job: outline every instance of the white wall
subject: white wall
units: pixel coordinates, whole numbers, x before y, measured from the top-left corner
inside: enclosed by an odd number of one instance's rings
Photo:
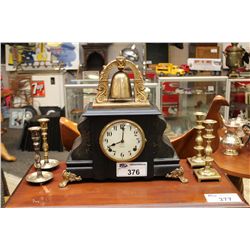
[[[169,62],[174,64],[177,65],[186,64],[187,62],[188,57],[189,53],[189,45],[188,43],[184,43],[184,48],[182,49],[177,48],[174,46],[170,45],[169,48]]]

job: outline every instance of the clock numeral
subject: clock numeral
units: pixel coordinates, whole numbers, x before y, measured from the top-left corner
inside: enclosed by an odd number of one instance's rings
[[[117,130],[117,125],[114,125],[113,128],[116,132]]]
[[[124,153],[120,153],[120,156],[123,157],[124,157]]]
[[[136,138],[138,144],[139,143],[141,142],[140,139],[140,138]]]
[[[104,139],[105,143],[108,143],[108,139],[106,138]]]
[[[116,155],[116,151],[113,151],[113,155],[115,156]]]
[[[132,155],[131,151],[129,150],[128,152],[130,156]]]
[[[138,135],[138,131],[136,130],[134,130],[134,136],[137,136]]]
[[[130,132],[132,130],[132,126],[130,124]]]
[[[136,151],[137,150],[137,146],[135,145],[133,149],[133,151]]]
[[[112,136],[112,132],[108,131],[107,132],[107,136]]]
[[[125,124],[120,124],[120,129],[122,129],[123,130],[125,126]]]

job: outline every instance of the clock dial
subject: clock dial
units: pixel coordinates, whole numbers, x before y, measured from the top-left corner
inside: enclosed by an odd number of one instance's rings
[[[114,161],[120,162],[127,161],[131,161],[135,159],[140,155],[144,148],[145,142],[146,142],[145,135],[141,127],[136,123],[130,120],[117,120],[112,122],[105,126],[101,132],[99,139],[99,143],[102,150],[105,155],[109,158]]]

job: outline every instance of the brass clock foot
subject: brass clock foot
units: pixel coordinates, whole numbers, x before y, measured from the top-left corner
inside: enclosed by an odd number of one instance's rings
[[[64,180],[60,182],[59,185],[60,188],[63,188],[67,186],[68,182],[80,181],[82,180],[81,176],[77,176],[77,175],[68,171],[64,170],[62,174],[63,179]]]
[[[172,178],[176,179],[177,178],[183,183],[188,183],[188,179],[184,177],[184,171],[182,167],[181,167],[179,168],[178,168],[169,173],[167,173],[165,177],[168,178]]]

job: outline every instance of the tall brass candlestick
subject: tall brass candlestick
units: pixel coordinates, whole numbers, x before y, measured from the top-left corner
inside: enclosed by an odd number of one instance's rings
[[[203,139],[201,134],[203,129],[205,128],[202,124],[205,119],[206,113],[202,112],[195,112],[194,114],[196,118],[196,126],[194,127],[197,131],[197,135],[195,139],[196,144],[194,147],[194,148],[197,152],[197,154],[195,156],[188,158],[187,159],[189,163],[192,168],[196,167],[205,166],[205,159],[201,152],[204,150],[203,143]]]
[[[212,155],[213,151],[211,144],[212,140],[216,137],[213,134],[213,127],[216,122],[217,124],[217,121],[210,119],[208,119],[203,122],[204,126],[205,124],[205,129],[206,133],[203,137],[206,139],[205,156],[205,167],[204,167],[200,169],[195,169],[194,172],[199,182],[205,180],[220,180],[221,176],[220,175],[217,171],[216,169],[212,168],[212,162],[214,161],[211,155]]]
[[[48,163],[49,161],[48,156],[48,152],[49,148],[47,140],[47,132],[49,119],[47,118],[42,118],[38,120],[40,124],[42,131],[42,133],[43,145],[42,145],[44,153],[44,163]]]
[[[41,166],[40,145],[40,140],[41,138],[40,133],[41,127],[30,127],[29,130],[31,132],[31,136],[35,153],[35,163],[34,165],[37,171],[30,174],[26,176],[26,181],[33,183],[43,183],[52,179],[53,178],[53,174],[49,172],[41,170]]]
[[[42,145],[44,153],[44,160],[41,160],[42,167],[40,168],[45,169],[51,169],[59,165],[59,161],[54,159],[49,159],[48,153],[49,149],[49,146],[47,141],[47,137],[48,125],[49,119],[47,118],[42,118],[38,119],[38,121],[40,124],[42,132],[43,145]]]

